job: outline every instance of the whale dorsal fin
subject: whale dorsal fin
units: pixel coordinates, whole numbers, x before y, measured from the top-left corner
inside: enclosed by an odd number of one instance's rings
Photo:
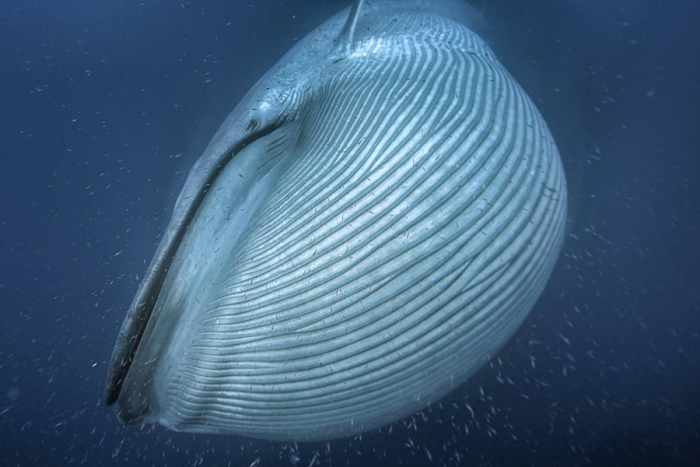
[[[343,54],[351,50],[356,27],[364,0],[354,0],[348,17],[337,39],[337,52]]]

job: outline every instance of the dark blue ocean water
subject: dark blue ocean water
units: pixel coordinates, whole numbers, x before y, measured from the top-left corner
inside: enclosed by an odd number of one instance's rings
[[[293,445],[232,437],[179,434],[160,428],[124,428],[102,400],[106,367],[120,323],[159,240],[185,176],[222,120],[254,82],[300,37],[349,2],[343,1],[151,1],[3,0],[0,13],[0,466],[116,465],[136,466],[287,466],[294,465],[351,466],[385,465],[542,466],[700,466],[700,73],[700,4],[694,2],[580,0],[490,1],[486,10],[490,41],[502,61],[533,98],[548,121],[563,158],[570,188],[570,219],[566,245],[548,287],[522,329],[496,359],[445,400],[389,428],[338,441]]]

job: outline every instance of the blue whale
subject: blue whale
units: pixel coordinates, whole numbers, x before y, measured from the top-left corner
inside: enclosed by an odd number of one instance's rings
[[[158,423],[177,431],[234,434],[277,440],[324,440],[356,434],[397,421],[444,397],[476,371],[508,341],[532,309],[552,272],[564,239],[567,205],[566,181],[557,147],[546,124],[531,100],[473,29],[478,13],[458,0],[356,0],[349,9],[331,18],[299,42],[259,80],[227,118],[189,174],[166,231],[123,323],[111,360],[105,394],[107,404],[116,403],[120,420],[131,425]]]

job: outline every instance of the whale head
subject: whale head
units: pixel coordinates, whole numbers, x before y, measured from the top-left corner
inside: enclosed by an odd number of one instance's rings
[[[355,434],[396,421],[449,393],[483,365],[512,336],[534,305],[551,273],[563,241],[566,216],[566,184],[558,151],[546,124],[529,97],[501,65],[485,42],[470,28],[480,20],[473,9],[455,0],[375,1],[365,5],[359,0],[349,9],[333,17],[305,37],[260,79],[231,113],[193,167],[178,198],[169,225],[131,305],[115,345],[104,396],[108,404],[117,402],[119,417],[128,424],[158,423],[180,431],[237,434],[280,440],[321,440]]]

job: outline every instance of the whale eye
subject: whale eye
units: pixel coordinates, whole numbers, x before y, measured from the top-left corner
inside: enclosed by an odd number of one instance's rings
[[[250,133],[254,131],[258,128],[259,124],[257,119],[253,118],[247,124],[245,128],[245,130]]]

